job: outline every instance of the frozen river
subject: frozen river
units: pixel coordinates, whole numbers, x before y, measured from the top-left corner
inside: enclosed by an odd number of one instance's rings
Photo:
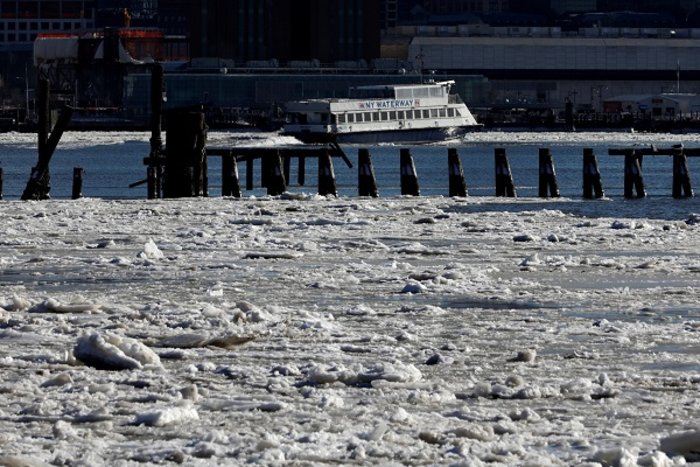
[[[414,198],[397,197],[385,188],[380,199],[318,197],[301,188],[280,198],[254,197],[147,201],[86,198],[76,201],[0,202],[0,370],[0,465],[139,465],[181,463],[188,465],[503,465],[660,466],[683,465],[700,460],[700,207],[695,199],[674,202],[664,181],[648,200],[626,201],[615,195],[601,201],[581,201],[578,157],[564,199],[544,201],[525,197],[507,200],[490,197],[489,182],[468,171],[477,195],[456,200],[436,195]],[[493,144],[536,151],[544,136],[504,135],[461,146],[460,152],[487,151],[491,171]],[[121,135],[97,135],[91,144],[68,138],[65,158],[129,146]],[[6,141],[2,164],[7,168],[7,154],[31,153],[31,141]],[[617,135],[596,145],[649,144],[648,137]],[[558,148],[590,146],[590,141],[559,142]],[[446,155],[445,147],[425,147],[424,152]],[[675,135],[659,142],[670,145],[679,141]],[[547,135],[553,148],[558,135]],[[567,163],[557,160],[560,175]]]

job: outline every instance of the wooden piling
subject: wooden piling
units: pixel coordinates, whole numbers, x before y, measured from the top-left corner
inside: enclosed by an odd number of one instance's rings
[[[646,195],[642,170],[642,164],[643,156],[641,153],[634,150],[628,150],[625,152],[624,187],[624,197],[628,199],[640,198],[644,198]]]
[[[82,198],[83,194],[83,189],[84,169],[80,167],[75,167],[73,170],[72,198],[74,200]]]
[[[551,197],[555,198],[560,196],[553,159],[550,149],[546,148],[540,148],[539,153],[539,197],[544,198]]]
[[[675,199],[687,198],[695,196],[691,184],[687,161],[687,157],[684,150],[683,145],[676,145],[672,148],[674,149],[673,160],[673,181],[672,194]]]
[[[160,178],[158,173],[159,171],[158,167],[152,166],[147,167],[147,199],[158,199],[160,196],[160,191],[159,182]]]
[[[162,137],[161,133],[162,127],[162,112],[163,100],[164,78],[164,71],[161,64],[157,64],[152,67],[151,74],[151,136],[150,141],[151,157],[160,157],[162,150]]]
[[[287,185],[283,170],[281,157],[278,150],[276,153],[263,158],[261,159],[267,162],[265,166],[267,170],[266,183],[267,192],[269,196],[278,196],[287,191]]]
[[[285,180],[291,180],[291,161],[292,157],[289,155],[284,154],[286,155],[282,156],[284,171]]]
[[[448,148],[448,162],[449,184],[449,197],[465,197],[468,195],[466,182],[464,176],[462,164],[458,152],[456,148]]]
[[[510,167],[505,148],[495,148],[495,169],[496,191],[496,197],[515,197],[517,196]]]
[[[49,166],[51,158],[72,116],[72,108],[65,106],[60,110],[58,118],[52,132],[51,127],[50,92],[49,81],[45,79],[39,79],[37,88],[38,138],[38,163],[33,167],[29,180],[21,197],[22,200],[43,200],[49,198],[50,186],[50,179]]]
[[[206,196],[208,192],[206,153],[206,145],[207,129],[204,113],[198,111],[194,112],[187,110],[174,110],[168,114],[168,128],[166,134],[166,167],[164,185],[164,197],[170,198],[183,197]]]
[[[420,196],[420,192],[417,173],[415,167],[414,161],[410,151],[410,149],[404,148],[400,150],[401,194],[407,196]]]
[[[586,199],[600,198],[604,197],[604,191],[602,185],[601,176],[596,155],[594,153],[592,148],[584,148],[583,153],[583,197]]]
[[[368,149],[362,148],[358,150],[358,192],[359,196],[373,197],[374,198],[378,197],[378,190],[375,173],[370,153]]]
[[[320,196],[337,196],[337,189],[334,169],[331,157],[327,150],[325,153],[319,156],[318,167],[318,191]]]
[[[222,196],[230,196],[240,198],[241,196],[240,182],[236,157],[232,152],[227,156],[222,156]]]

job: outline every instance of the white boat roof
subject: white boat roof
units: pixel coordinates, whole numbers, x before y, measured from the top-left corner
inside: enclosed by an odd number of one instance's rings
[[[411,88],[432,87],[448,85],[454,85],[456,81],[452,80],[442,81],[429,83],[407,84],[398,84],[394,85],[390,84],[386,85],[371,85],[355,86],[350,89],[370,90],[389,89]]]

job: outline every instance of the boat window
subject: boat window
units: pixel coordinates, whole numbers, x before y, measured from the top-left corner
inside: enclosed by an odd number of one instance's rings
[[[413,97],[412,93],[412,89],[408,88],[410,89],[397,89],[396,92],[396,98],[399,99],[410,99]]]
[[[374,112],[372,118],[373,121],[380,121],[380,113],[378,112]]]
[[[390,114],[390,120],[396,120],[397,118],[397,112],[395,111],[390,111],[389,116]]]
[[[445,118],[446,116],[446,110],[445,108],[441,108],[440,110],[439,108],[439,115],[441,118]]]
[[[412,110],[408,110],[407,112],[406,110],[406,119],[410,120],[414,118]]]
[[[428,109],[424,109],[423,111],[422,109],[422,117],[425,118],[425,119],[430,118],[429,111]]]
[[[435,88],[430,88],[430,97],[442,97],[443,95],[442,88],[434,87]]]
[[[381,120],[383,121],[387,121],[389,118],[389,113],[387,112],[381,112]]]
[[[407,117],[405,117],[405,112],[403,111],[398,111],[398,118],[399,120],[403,120]]]
[[[438,114],[438,113],[437,109],[430,109],[430,114],[431,118],[437,118]]]
[[[448,117],[454,117],[455,115],[455,109],[453,108],[449,108],[448,107],[447,112]]]
[[[364,121],[367,122],[371,122],[372,120],[372,114],[370,112],[366,112],[364,115]]]
[[[417,98],[426,98],[430,97],[429,89],[424,87],[420,88],[418,88],[414,89],[414,97]]]
[[[361,113],[357,113],[356,116],[356,122],[360,123],[363,122],[363,114]]]
[[[339,114],[338,117],[338,123],[340,123],[342,124],[346,122],[346,115],[344,114]]]
[[[348,115],[347,113],[347,119],[348,123],[354,123],[355,119],[355,115],[353,113],[349,113]]]
[[[464,116],[461,110],[462,109],[457,108],[459,109],[456,109],[456,112],[457,116]]]

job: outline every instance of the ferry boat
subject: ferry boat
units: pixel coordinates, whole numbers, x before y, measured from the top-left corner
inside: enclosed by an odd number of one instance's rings
[[[318,99],[290,102],[286,106],[287,117],[282,132],[306,143],[350,143],[365,144],[411,142],[415,143],[446,140],[462,136],[466,131],[481,128],[459,95],[450,93],[455,81],[443,81],[415,84],[361,86],[350,88],[349,99]]]

